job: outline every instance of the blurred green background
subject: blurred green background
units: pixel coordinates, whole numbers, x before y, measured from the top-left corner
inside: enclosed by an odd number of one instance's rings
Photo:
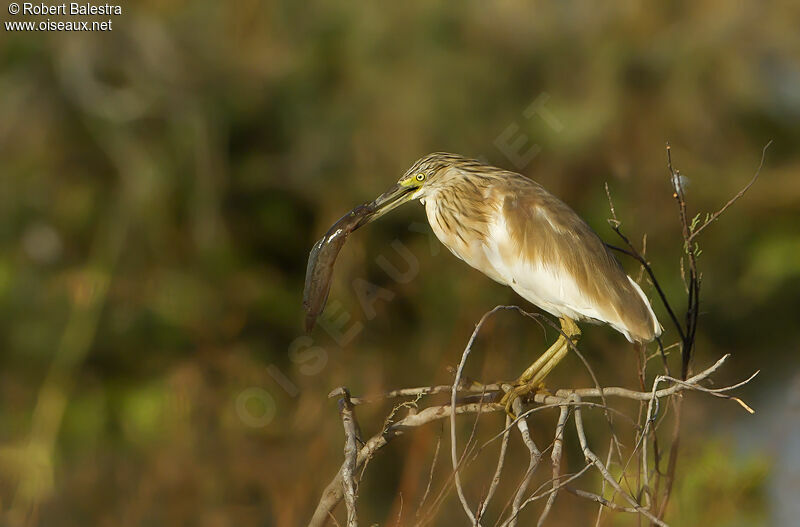
[[[351,237],[337,264],[327,321],[308,338],[302,335],[301,295],[308,249],[339,215],[388,188],[417,158],[431,151],[451,151],[483,159],[534,178],[573,207],[608,241],[615,244],[603,184],[608,181],[623,229],[637,244],[647,233],[647,254],[674,305],[683,306],[679,224],[666,170],[664,143],[671,141],[675,166],[687,177],[690,213],[714,211],[751,179],[766,143],[772,140],[760,179],[745,197],[702,235],[703,298],[695,366],[705,366],[726,352],[734,355],[715,381],[732,384],[759,368],[762,374],[739,393],[757,412],[752,417],[727,400],[687,396],[681,461],[668,521],[676,525],[791,525],[800,515],[800,324],[800,4],[786,0],[767,3],[720,1],[526,3],[522,1],[361,3],[321,1],[155,2],[127,2],[108,33],[0,32],[0,523],[11,525],[302,525],[340,463],[343,436],[330,389],[345,384],[356,394],[451,381],[447,366],[456,365],[475,322],[494,305],[523,301],[451,256],[431,235],[421,206],[408,205]],[[440,427],[435,424],[395,443],[368,468],[360,500],[363,522],[412,524]],[[539,326],[508,312],[488,323],[467,372],[480,379],[512,378],[546,343]],[[634,355],[624,338],[607,328],[586,327],[582,347],[604,384],[637,387]],[[593,522],[595,508],[568,494],[558,500],[551,524],[581,525]],[[553,385],[582,386],[589,380],[576,358],[569,358],[554,376]],[[366,434],[378,430],[390,408],[379,405],[359,413]],[[464,518],[450,499],[437,524],[457,524]],[[634,518],[607,513],[604,525],[630,525]],[[363,305],[364,282],[378,287]]]

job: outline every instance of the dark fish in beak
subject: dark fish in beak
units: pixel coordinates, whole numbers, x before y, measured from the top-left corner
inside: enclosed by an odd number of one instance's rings
[[[303,298],[303,307],[306,313],[305,322],[305,331],[310,333],[315,325],[317,319],[324,309],[331,286],[334,263],[348,236],[358,228],[374,220],[408,200],[414,189],[397,185],[390,190],[380,196],[372,202],[360,205],[345,215],[334,224],[322,238],[315,243],[309,255],[306,274]]]

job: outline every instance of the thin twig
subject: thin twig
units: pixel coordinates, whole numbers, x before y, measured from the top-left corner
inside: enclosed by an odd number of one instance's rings
[[[385,399],[410,396],[417,396],[433,395],[443,393],[451,393],[453,389],[452,384],[442,385],[419,387],[399,389],[376,395],[361,397],[353,397],[351,400],[354,405],[360,405],[372,403]],[[467,386],[462,385],[457,388],[458,392],[480,393],[484,391],[490,392],[501,390],[500,384],[489,384],[485,385],[479,384],[474,384]]]
[[[675,415],[673,433],[673,439],[671,447],[667,471],[665,477],[665,485],[664,496],[657,512],[659,518],[663,518],[666,512],[666,509],[670,499],[674,481],[677,465],[678,454],[680,445],[680,431],[682,420],[682,414],[681,410],[683,401],[682,397],[673,401]]]
[[[690,385],[691,389],[707,393],[713,396],[730,400],[732,400],[737,403],[750,414],[756,413],[753,409],[738,397],[728,395],[724,393],[749,382],[757,376],[761,372],[758,370],[745,380],[734,385],[716,389],[711,389],[684,381],[666,376],[662,376],[663,379],[676,383],[676,385]]]
[[[505,429],[502,435],[502,439],[497,463],[495,471],[489,488],[478,513],[478,520],[484,517],[490,501],[494,495],[496,489],[500,482],[502,469],[504,465],[510,433],[511,417],[506,415]]]
[[[633,506],[635,510],[646,517],[652,522],[661,527],[668,527],[663,521],[657,518],[649,511],[640,506],[631,496],[622,489],[597,456],[589,447],[585,434],[582,418],[582,410],[577,405],[574,409],[574,419],[581,448],[587,461],[592,463],[611,486],[627,501]],[[574,398],[580,399],[576,394]]]
[[[542,498],[551,496],[562,488],[566,488],[567,484],[579,478],[593,466],[593,464],[588,463],[578,472],[568,476],[566,474],[561,478],[566,478],[553,487],[541,493],[535,493],[524,501],[520,506],[520,510],[523,510],[529,504]],[[507,523],[505,523],[500,527],[507,527]]]
[[[617,511],[623,512],[638,513],[639,511],[634,507],[624,507],[610,501],[597,494],[577,489],[567,486],[565,489],[569,492],[577,496],[592,500],[600,504],[604,507]]]
[[[390,442],[408,431],[436,420],[448,418],[452,410],[452,406],[448,404],[438,406],[428,407],[415,414],[411,414],[389,426],[386,430],[379,433],[367,440],[358,453],[357,468],[359,468]],[[308,527],[321,527],[325,522],[328,516],[328,511],[333,509],[342,499],[343,495],[342,482],[342,473],[341,469],[325,489]],[[504,409],[503,405],[495,404],[468,403],[455,407],[456,414],[469,414],[478,412],[485,413],[499,411]]]
[[[531,438],[527,420],[523,417],[517,418],[517,426],[520,432],[521,437],[529,453],[529,463],[526,471],[520,483],[514,496],[510,518],[505,525],[509,527],[515,527],[525,492],[528,487],[541,458],[541,453]],[[513,409],[516,415],[522,415],[522,404],[519,399],[515,399],[513,403]]]
[[[669,380],[676,383],[674,385],[654,392],[645,392],[632,390],[620,387],[613,387],[603,388],[599,390],[597,388],[575,389],[561,389],[556,391],[555,396],[565,398],[572,394],[582,397],[590,397],[613,396],[636,400],[648,401],[654,398],[662,398],[678,392],[690,387],[693,389],[700,388],[699,383],[707,378],[716,371],[730,358],[730,354],[726,354],[705,370],[684,381],[677,382],[678,380],[673,378],[665,377]],[[717,389],[724,392],[728,388]],[[740,382],[737,386],[741,386]]]
[[[647,447],[647,443],[646,439],[648,432],[652,430],[651,425],[655,419],[654,411],[657,406],[658,397],[653,396],[649,401],[645,417],[644,431],[642,431],[641,454],[641,469],[643,481],[642,489],[648,496],[650,490]],[[657,376],[653,383],[651,392],[654,394],[657,392],[658,384],[666,379],[662,376]]]
[[[498,306],[484,314],[476,326],[464,350],[460,363],[456,372],[451,391],[451,412],[450,416],[451,456],[456,490],[465,513],[468,517],[472,525],[480,524],[477,521],[475,516],[466,500],[461,483],[459,473],[459,461],[457,451],[456,422],[455,418],[456,414],[456,401],[457,391],[465,365],[472,348],[472,346],[479,332],[487,318],[500,309],[507,309],[507,306]]]
[[[671,147],[668,142],[666,146],[667,160],[667,166],[674,192],[673,196],[678,206],[678,214],[684,242],[684,249],[689,263],[688,267],[689,277],[687,287],[688,291],[687,306],[685,317],[685,330],[682,336],[682,357],[681,378],[687,377],[694,344],[699,311],[699,301],[700,285],[696,262],[696,250],[692,246],[690,238],[691,234],[691,226],[689,222],[682,179],[680,171],[676,171],[673,167],[671,155]]]
[[[755,183],[759,176],[764,164],[766,152],[772,143],[771,139],[762,149],[762,153],[759,165],[755,173],[748,184],[745,186],[720,209],[709,216],[704,222],[704,223],[694,230],[689,237],[689,242],[691,243],[697,235],[705,229],[709,225],[718,219],[726,210],[743,196],[752,186]]]
[[[648,261],[644,258],[625,234],[620,230],[621,222],[617,220],[611,195],[607,183],[605,187],[610,207],[612,211],[613,219],[608,221],[614,231],[623,241],[628,247],[628,251],[609,245],[610,248],[624,252],[635,259],[644,267],[660,298],[682,340],[685,339],[683,327],[679,322],[657,279],[653,270]]]
[[[613,438],[609,445],[608,453],[605,462],[606,466],[611,466],[613,450]],[[604,510],[603,506],[599,506],[595,520],[595,527],[600,527],[600,523],[602,518],[602,514]],[[605,494],[607,482],[601,478],[601,482],[600,495]],[[626,470],[622,470],[620,473],[620,479],[626,474]],[[639,488],[638,479],[636,488]]]
[[[569,415],[569,406],[565,405],[561,407],[558,423],[557,423],[551,456],[553,481],[552,491],[541,514],[537,523],[537,527],[541,527],[544,523],[554,503],[558,493],[558,480],[560,476],[560,471],[563,447],[564,428]]]
[[[430,492],[431,486],[433,481],[433,477],[435,468],[438,458],[440,450],[441,444],[441,433],[437,436],[437,440],[430,471],[426,488],[418,506],[415,515],[419,519],[420,512]]]

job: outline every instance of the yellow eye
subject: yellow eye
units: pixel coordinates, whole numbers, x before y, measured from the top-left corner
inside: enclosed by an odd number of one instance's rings
[[[416,176],[416,180],[420,182],[421,182],[425,179],[425,175],[422,173],[418,173]]]

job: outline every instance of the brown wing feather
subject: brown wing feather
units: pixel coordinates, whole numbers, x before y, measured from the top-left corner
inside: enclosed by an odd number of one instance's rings
[[[506,192],[503,202],[503,212],[510,234],[519,252],[518,256],[559,268],[569,273],[585,296],[591,299],[598,310],[606,315],[608,320],[620,320],[636,340],[649,341],[654,338],[657,324],[644,300],[630,280],[619,262],[589,225],[568,206],[536,183],[518,174],[510,173],[502,184]]]

